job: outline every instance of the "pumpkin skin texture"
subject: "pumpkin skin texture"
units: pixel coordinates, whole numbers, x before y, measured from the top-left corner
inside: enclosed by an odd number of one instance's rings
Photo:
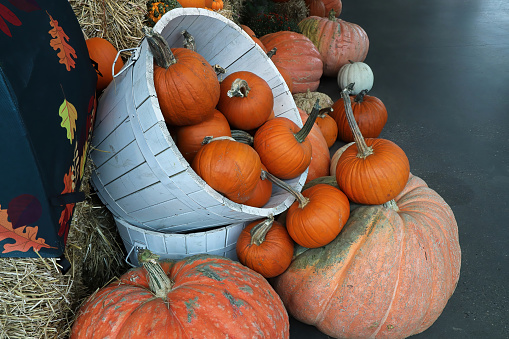
[[[197,255],[177,262],[160,262],[161,267],[174,284],[167,296],[168,303],[153,294],[149,288],[147,273],[143,267],[134,268],[122,275],[118,281],[112,283],[91,296],[81,308],[72,329],[71,339],[117,338],[151,338],[155,339],[172,338],[178,339],[191,338],[254,338],[260,335],[267,338],[289,338],[289,322],[287,313],[280,299],[269,284],[262,276],[239,263],[223,257],[208,255]],[[238,322],[239,316],[246,321]]]
[[[236,246],[237,257],[241,263],[259,273],[266,278],[272,278],[284,272],[290,264],[292,259],[294,247],[294,243],[284,225],[274,220],[266,219],[265,221],[259,220],[252,222],[245,227],[238,238]],[[264,222],[267,226],[262,224],[261,226],[269,229],[265,233],[262,240],[257,243],[252,241],[257,239],[257,234],[251,234],[252,229],[259,224]]]
[[[97,73],[98,78],[96,86],[96,91],[101,91],[105,89],[113,79],[112,70],[112,66],[118,51],[108,40],[98,37],[94,37],[86,40],[86,44],[89,52],[90,59],[97,63]],[[115,63],[114,72],[118,73],[124,65],[122,59],[119,57]]]
[[[366,138],[377,138],[381,133],[387,121],[388,117],[387,109],[381,100],[374,96],[366,95],[362,96],[350,96],[352,110],[356,121],[362,134]],[[339,98],[332,106],[333,110],[330,114],[336,122],[338,129],[338,138],[345,142],[352,142],[354,139],[351,129],[347,121],[343,98]]]
[[[257,128],[263,124],[267,120],[271,113],[274,105],[274,97],[271,88],[264,79],[249,71],[238,71],[228,75],[220,84],[220,97],[216,107],[224,114],[232,128],[244,130],[249,130]],[[245,81],[245,83],[239,82],[237,84],[238,79]],[[237,85],[242,87],[236,87]]]
[[[269,51],[276,47],[277,51],[271,59],[275,65],[283,67],[290,73],[293,83],[293,89],[292,93],[297,93],[306,92],[307,89],[314,91],[318,88],[323,71],[323,63],[320,53],[311,40],[302,34],[289,31],[279,31],[281,32],[270,33],[259,38],[267,50]]]
[[[296,248],[296,257],[288,269],[273,281],[273,286],[281,297],[290,314],[300,321],[315,326],[324,333],[335,338],[405,338],[423,331],[430,327],[440,315],[454,291],[459,278],[461,261],[461,250],[459,245],[457,224],[452,211],[445,201],[420,178],[411,175],[405,188],[395,199],[399,212],[383,206],[361,206],[351,213],[349,220],[337,238],[329,244],[321,248],[313,249]]]
[[[330,160],[331,162],[330,152],[326,141],[318,125],[315,123],[307,137],[311,143],[312,148],[312,152],[311,161],[308,170],[308,174],[305,183],[306,183],[319,177],[328,176],[330,171]],[[300,115],[303,122],[306,122],[308,118],[308,114],[299,108]]]
[[[350,61],[364,61],[367,55],[369,48],[369,40],[367,34],[359,25],[329,16],[329,18],[325,18],[316,16],[311,16],[300,21],[298,25],[301,30],[303,35],[307,36],[317,48],[322,58],[323,64],[323,75],[336,77],[341,67]]]
[[[234,202],[242,204],[251,197],[258,183],[262,171],[260,158],[253,148],[243,143],[232,140],[225,139],[212,141],[201,148],[196,155],[191,165],[194,171],[210,186],[217,191],[221,193]]]
[[[365,63],[357,61],[358,62],[353,62],[350,60],[349,62],[341,67],[338,73],[337,80],[339,88],[342,90],[350,84],[354,83],[353,89],[350,94],[352,95],[356,95],[363,91],[369,92],[372,89],[374,81],[374,76],[370,66]]]
[[[350,205],[347,196],[340,190],[332,186],[324,184],[318,184],[303,191],[302,195],[310,200],[306,205],[302,207],[297,200],[289,208],[286,215],[286,226],[291,237],[296,243],[307,248],[315,248],[323,246],[334,240],[348,220],[350,213]]]
[[[186,48],[175,48],[171,50],[177,62],[171,65],[167,69],[154,65],[154,83],[161,111],[167,123],[178,126],[192,125],[201,122],[211,116],[219,100],[220,92],[220,85],[215,72],[211,65],[198,53]]]
[[[183,157],[191,164],[196,154],[203,146],[203,139],[207,136],[217,137],[224,136],[231,136],[231,130],[227,120],[221,112],[216,109],[214,109],[212,116],[201,122],[193,125],[177,127],[175,134],[176,144]]]

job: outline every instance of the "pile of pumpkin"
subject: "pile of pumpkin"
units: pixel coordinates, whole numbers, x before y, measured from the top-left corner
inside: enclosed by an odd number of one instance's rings
[[[154,81],[161,109],[178,147],[195,171],[213,188],[235,202],[261,207],[269,199],[274,183],[291,192],[297,200],[283,215],[257,220],[246,226],[237,241],[239,263],[220,257],[201,255],[174,262],[161,262],[147,250],[140,253],[141,268],[134,269],[90,298],[82,307],[73,328],[72,338],[122,337],[127,333],[137,337],[289,338],[288,312],[299,321],[316,326],[323,333],[336,338],[404,338],[424,331],[437,319],[454,290],[459,277],[461,255],[455,218],[448,204],[421,179],[411,174],[409,162],[403,150],[393,142],[379,137],[387,119],[387,111],[380,99],[367,94],[373,84],[373,73],[363,61],[367,52],[367,39],[357,55],[348,54],[340,65],[338,53],[301,33],[279,32],[258,39],[244,25],[244,29],[269,54],[293,93],[304,124],[300,130],[290,119],[274,117],[272,92],[264,80],[247,71],[233,73],[218,82],[221,68],[212,66],[194,50],[190,38],[187,47],[170,49],[162,38],[149,29],[145,32],[155,59]],[[315,91],[322,76],[337,75],[342,98],[335,102]],[[320,20],[334,21],[344,35],[351,27],[339,19],[311,17],[302,21],[303,33],[308,24],[319,38],[327,36],[317,31]],[[305,188],[299,193],[282,180],[300,176],[307,168],[308,178]],[[329,149],[338,139],[346,143],[330,157]]]

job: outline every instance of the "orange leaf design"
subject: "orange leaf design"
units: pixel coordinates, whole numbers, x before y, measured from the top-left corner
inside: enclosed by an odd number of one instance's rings
[[[16,229],[13,229],[12,224],[8,220],[7,210],[3,210],[0,205],[0,241],[7,239],[14,239],[16,243],[10,244],[5,244],[4,249],[2,253],[7,253],[15,251],[26,252],[31,248],[38,252],[42,247],[47,248],[54,248],[45,243],[45,239],[41,238],[37,238],[38,226],[31,227],[27,226],[20,227]]]
[[[66,240],[70,224],[69,224],[73,211],[75,204],[66,204],[62,212],[59,221],[60,227],[58,233],[59,236],[64,236]],[[64,186],[64,190],[60,193],[63,194],[74,192],[74,182],[75,174],[73,170],[73,165],[69,169],[69,173],[64,175],[64,180],[63,178]]]
[[[60,50],[57,55],[60,63],[65,65],[68,72],[69,71],[75,67],[75,62],[76,61],[72,60],[77,58],[75,51],[67,42],[69,38],[65,33],[63,29],[58,25],[58,21],[53,19],[49,13],[47,13],[50,18],[50,24],[53,28],[48,32],[53,38],[50,42],[50,46],[55,50]]]

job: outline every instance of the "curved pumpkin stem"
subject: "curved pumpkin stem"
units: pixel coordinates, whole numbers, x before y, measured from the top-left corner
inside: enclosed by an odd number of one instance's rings
[[[274,219],[272,215],[271,214],[268,218],[261,222],[256,225],[250,230],[251,240],[250,244],[260,246],[265,240],[266,235],[273,225]]]
[[[364,99],[364,97],[367,93],[369,91],[365,89],[363,90],[358,94],[357,95],[354,100],[357,103],[362,103]]]
[[[290,193],[299,201],[299,208],[304,208],[309,202],[309,198],[305,197],[299,192],[282,180],[276,177],[270,173],[262,169],[262,176],[261,174],[262,179],[267,179],[278,186]]]
[[[302,128],[296,133],[294,135],[298,142],[300,143],[304,142],[305,139],[310,132],[317,118],[320,113],[319,99],[317,99],[309,116]]]
[[[186,30],[184,30],[180,33],[182,34],[184,38],[184,42],[183,43],[184,47],[193,51],[196,51],[196,45],[194,37]]]
[[[227,136],[214,137],[212,136],[205,136],[201,144],[204,145],[205,145],[211,142],[219,140],[225,140],[236,141],[233,137]]]
[[[318,117],[323,118],[328,114],[333,111],[333,108],[331,107],[328,107],[320,109]]]
[[[177,61],[172,52],[170,47],[168,43],[159,33],[155,32],[152,28],[144,26],[142,30],[145,35],[151,51],[154,57],[155,62],[157,66],[167,69],[172,65],[176,63]]]
[[[231,130],[231,135],[234,140],[251,146],[252,144],[253,146],[254,138],[251,134],[243,130]]]
[[[232,98],[233,97],[241,97],[239,98],[247,97],[248,94],[251,89],[246,81],[242,79],[238,78],[233,81],[233,82],[231,86],[231,89],[227,91],[227,93],[228,97]]]
[[[381,205],[386,208],[392,209],[397,212],[399,211],[399,208],[397,204],[394,199],[393,199]]]
[[[163,270],[161,266],[158,262],[159,256],[153,253],[147,249],[143,249],[138,256],[139,261],[147,272],[150,291],[158,298],[163,299],[166,303],[167,299],[168,293],[172,290],[174,283]]]
[[[358,151],[357,157],[358,157],[363,159],[374,153],[372,147],[367,146],[364,138],[354,117],[351,105],[351,102],[349,94],[353,88],[354,84],[352,83],[347,86],[341,91],[341,96],[343,99],[346,113],[346,117],[354,138]]]

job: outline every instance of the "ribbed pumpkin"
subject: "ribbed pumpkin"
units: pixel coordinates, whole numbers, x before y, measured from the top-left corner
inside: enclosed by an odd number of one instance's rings
[[[316,123],[319,127],[327,143],[328,149],[334,144],[337,139],[338,133],[338,128],[336,122],[329,114],[333,109],[329,107],[327,108],[322,108],[316,120]]]
[[[311,160],[310,164],[308,168],[308,172],[305,183],[320,177],[327,176],[330,174],[330,164],[331,160],[330,153],[327,143],[318,125],[315,123],[307,137],[311,143],[312,149],[312,153]],[[304,124],[308,118],[308,114],[299,108],[299,113]]]
[[[90,58],[96,68],[98,79],[97,78],[96,90],[101,91],[105,89],[113,79],[112,70],[113,63],[118,52],[116,48],[106,39],[98,37],[94,37],[86,40],[86,43]],[[114,72],[118,73],[124,65],[122,59],[119,57],[115,63]]]
[[[323,62],[319,51],[310,39],[299,33],[288,31],[281,31],[261,36],[260,40],[269,52],[276,46],[277,52],[271,59],[275,65],[283,67],[290,73],[293,83],[293,93],[306,92],[307,89],[314,91],[318,88],[323,71]]]
[[[291,94],[293,91],[293,82],[292,77],[288,70],[282,66],[280,65],[275,65],[287,85],[290,92]],[[272,59],[272,57],[277,53],[277,49],[276,47],[270,50],[271,51],[266,52],[268,57]]]
[[[266,167],[270,173],[281,179],[292,179],[302,174],[308,167],[311,161],[312,151],[312,147],[311,143],[307,137],[313,126],[319,111],[317,104],[312,113],[301,129],[295,123],[289,119],[284,117],[276,117],[265,122],[255,133],[253,147],[259,155],[262,162]]]
[[[205,0],[205,7],[214,10],[221,10],[224,8],[224,4],[222,0]]]
[[[221,112],[215,109],[214,110],[213,115],[205,120],[199,123],[193,125],[177,127],[175,134],[176,144],[183,157],[191,164],[196,154],[203,145],[202,143],[205,137],[209,136],[214,137],[227,136],[231,136],[231,131],[227,120]]]
[[[240,262],[255,271],[259,273],[266,278],[272,278],[284,272],[291,263],[294,249],[294,243],[284,225],[276,221],[272,217],[266,219],[253,221],[244,228],[237,240],[236,249],[237,256]]]
[[[207,184],[233,201],[242,204],[250,198],[258,183],[261,173],[261,163],[260,158],[256,152],[252,147],[228,137],[219,137],[213,139],[199,150],[192,162],[192,168]]]
[[[71,339],[126,338],[176,339],[191,338],[289,338],[289,322],[288,315],[280,299],[268,282],[259,274],[239,263],[223,257],[208,255],[198,255],[177,261],[157,261],[157,256],[151,255],[148,250],[143,250],[140,256],[144,266],[132,269],[124,274],[116,281],[92,294],[80,309],[72,330]]]
[[[430,327],[440,315],[455,289],[460,274],[461,254],[458,238],[458,229],[453,213],[447,203],[421,179],[411,175],[405,188],[388,206],[363,206],[353,210],[347,223],[337,238],[325,247],[314,249],[296,248],[296,258],[285,272],[273,280],[273,286],[281,297],[289,313],[299,321],[315,326],[326,335],[336,338],[405,338],[421,332]]]
[[[364,91],[355,96],[350,95],[351,105],[354,117],[362,134],[366,138],[377,138],[383,129],[387,121],[388,115],[386,107],[381,100],[374,96],[366,95]],[[332,106],[333,110],[330,114],[336,122],[338,129],[338,138],[346,142],[350,142],[355,141],[347,119],[343,98],[339,98]]]
[[[258,182],[256,187],[251,196],[248,200],[244,202],[244,206],[245,205],[261,208],[270,200],[272,193],[272,182],[261,175]],[[262,163],[262,170],[267,171],[266,167]]]
[[[341,67],[338,73],[337,78],[337,82],[340,89],[341,90],[348,86],[349,84],[354,83],[354,86],[351,92],[352,95],[356,95],[364,91],[368,92],[372,89],[374,82],[374,75],[369,65],[363,62],[358,61],[354,62],[349,59],[349,62]]]
[[[257,128],[263,124],[267,120],[270,115],[274,105],[274,97],[271,88],[263,78],[249,71],[238,71],[228,75],[220,84],[220,96],[217,107],[226,117],[231,127],[244,130],[249,130]]]
[[[277,185],[291,193],[297,199],[286,212],[285,222],[288,232],[293,240],[298,244],[307,248],[315,248],[323,246],[334,240],[348,220],[350,213],[350,204],[348,199],[344,193],[339,189],[330,185],[324,184],[318,184],[306,189],[301,193],[295,190],[284,182],[276,178],[269,173],[267,177]]]
[[[335,17],[334,13],[331,13],[328,18],[313,16],[303,19],[298,25],[301,30],[303,35],[307,36],[317,48],[321,56],[323,63],[323,76],[337,76],[341,67],[350,61],[364,61],[367,55],[369,48],[369,40],[367,34],[359,25],[342,20]]]
[[[402,149],[390,140],[375,138],[364,139],[354,118],[348,93],[350,86],[342,91],[341,95],[344,100],[346,115],[354,137],[355,143],[346,149],[338,160],[336,171],[336,179],[339,186],[351,201],[362,204],[381,204],[393,199],[403,190],[408,179],[410,168],[408,158]]]
[[[220,85],[215,72],[211,65],[198,53],[186,48],[175,48],[170,50],[168,44],[161,35],[150,28],[145,28],[144,32],[155,59],[154,70],[154,83],[161,111],[167,123],[178,126],[191,125],[201,122],[213,115],[214,109],[219,101],[220,91]]]
[[[316,16],[327,17],[332,9],[334,10],[335,16],[338,18],[342,10],[342,0],[305,0],[306,5],[309,7],[309,16]]]

